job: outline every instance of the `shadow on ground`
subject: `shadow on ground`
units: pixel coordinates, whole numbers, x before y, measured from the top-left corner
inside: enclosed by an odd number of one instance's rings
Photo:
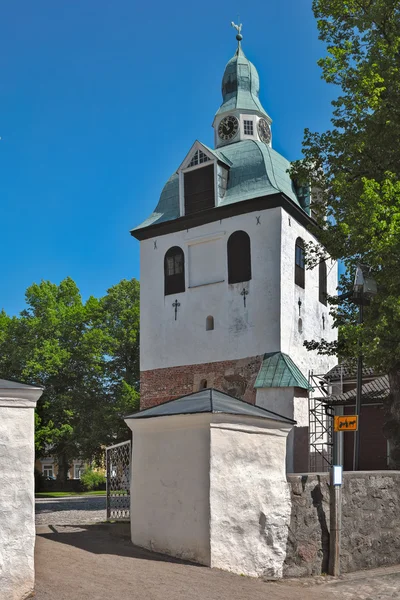
[[[95,554],[103,554],[134,558],[144,560],[182,564],[206,568],[201,565],[154,552],[133,545],[130,539],[130,523],[97,523],[89,525],[49,525],[37,527],[37,537],[64,544]]]
[[[102,496],[101,497],[75,498],[61,498],[53,501],[46,499],[45,501],[41,501],[41,499],[36,499],[35,504],[35,510],[37,514],[41,514],[68,511],[98,511],[106,508],[106,498]]]

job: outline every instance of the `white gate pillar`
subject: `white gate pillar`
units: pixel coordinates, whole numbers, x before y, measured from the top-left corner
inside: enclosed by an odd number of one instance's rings
[[[34,555],[35,533],[34,510],[35,506],[34,493],[34,409],[43,389],[0,379],[0,600],[20,600],[32,592],[34,587]]]

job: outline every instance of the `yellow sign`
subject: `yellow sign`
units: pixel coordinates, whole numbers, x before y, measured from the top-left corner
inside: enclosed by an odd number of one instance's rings
[[[343,416],[334,416],[334,432],[345,431],[354,431],[358,430],[358,415],[345,415]]]

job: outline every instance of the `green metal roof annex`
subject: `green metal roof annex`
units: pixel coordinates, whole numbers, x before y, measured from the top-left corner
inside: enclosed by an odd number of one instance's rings
[[[255,388],[284,387],[298,387],[307,390],[311,389],[307,380],[299,369],[288,355],[281,352],[273,352],[264,355],[264,359],[255,383]]]

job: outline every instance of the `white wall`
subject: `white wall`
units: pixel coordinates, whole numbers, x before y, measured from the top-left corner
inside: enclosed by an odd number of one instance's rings
[[[286,454],[286,469],[287,473],[291,473],[299,471],[303,472],[308,470],[308,437],[309,419],[308,398],[307,391],[292,387],[283,387],[281,388],[258,388],[256,396],[256,405],[269,410],[296,421],[296,425],[292,429],[287,437]]]
[[[35,388],[24,393],[19,390],[0,390],[0,600],[21,600],[34,590],[34,551],[35,535],[34,512],[34,406],[43,391]]]
[[[288,354],[307,378],[310,369],[317,373],[327,372],[336,362],[334,358],[318,356],[316,352],[308,352],[303,345],[304,340],[325,338],[330,341],[336,338],[328,308],[319,302],[318,268],[305,271],[305,290],[294,284],[295,242],[299,235],[306,242],[316,239],[280,207],[237,216],[183,231],[173,233],[141,242],[141,331],[146,333],[141,337],[141,370],[145,370],[245,358],[279,350]],[[229,285],[227,269],[227,241],[231,233],[238,230],[245,230],[251,238],[252,278],[249,283]],[[164,255],[171,246],[180,246],[185,254],[186,292],[180,294],[164,296]],[[335,294],[337,282],[337,265],[329,260],[327,264],[328,280],[328,293]],[[206,318],[209,314],[214,316],[215,331],[206,331]],[[302,303],[300,313],[303,323],[303,333],[298,332],[299,298]],[[172,304],[176,298],[180,304],[176,322]],[[241,292],[244,287],[249,291],[245,308]],[[322,316],[326,316],[323,330]]]
[[[256,394],[256,405],[265,408],[288,418],[294,419],[294,404],[293,406],[294,391],[294,387],[283,387],[281,388],[258,388]]]
[[[319,272],[318,267],[305,270],[305,289],[301,288],[294,283],[295,255],[295,246],[296,240],[299,236],[307,243],[316,241],[314,236],[310,233],[292,217],[282,209],[281,234],[281,299],[282,303],[281,318],[281,351],[289,355],[307,378],[309,370],[313,370],[316,374],[324,374],[338,362],[335,357],[320,356],[315,352],[309,352],[303,345],[305,340],[315,340],[319,341],[323,338],[331,342],[337,338],[337,330],[332,329],[332,319],[329,315],[329,307],[319,302]],[[335,295],[337,286],[337,265],[335,261],[328,260],[326,264],[327,268],[327,290],[329,295]],[[298,318],[302,318],[303,330],[301,334],[298,330]],[[325,315],[325,330],[323,326],[322,315]],[[300,315],[298,302],[300,298],[301,302]]]
[[[211,542],[211,566],[250,576],[282,577],[283,565],[285,559],[291,507],[285,468],[286,438],[289,430],[272,421],[248,420],[222,415],[218,419],[215,415],[211,427],[210,498],[211,514],[210,528]]]
[[[131,534],[133,543],[151,550],[246,575],[281,577],[285,557],[291,506],[285,472],[286,438],[290,428],[283,423],[243,416],[207,413],[203,414],[170,416],[145,419],[126,419],[133,432],[131,496]]]
[[[209,517],[209,415],[183,415],[126,421],[133,431],[131,507],[131,525],[132,543],[159,552],[208,565],[210,564]]]
[[[209,224],[147,240],[141,242],[141,330],[144,334],[141,338],[141,370],[146,370],[183,365],[197,364],[250,357],[279,349],[280,323],[279,317],[280,289],[279,283],[280,275],[280,209],[276,208],[233,217]],[[251,238],[252,279],[249,283],[228,285],[227,260],[227,241],[231,233],[238,230],[245,230]],[[186,293],[164,296],[164,254],[171,246],[179,246],[185,251]],[[215,249],[214,263],[211,258],[201,264],[198,260],[192,264],[199,273],[190,273],[190,248],[198,244],[205,245],[209,241]],[[214,316],[215,331],[206,331],[206,318],[209,314]],[[181,303],[176,322],[172,305],[176,298]],[[244,286],[249,292],[245,308],[241,292]],[[205,284],[190,288],[190,282]],[[221,274],[223,279],[221,283],[207,283],[221,279]],[[258,226],[256,216],[261,218]],[[208,253],[203,245],[204,255]],[[154,250],[154,240],[158,245]]]

